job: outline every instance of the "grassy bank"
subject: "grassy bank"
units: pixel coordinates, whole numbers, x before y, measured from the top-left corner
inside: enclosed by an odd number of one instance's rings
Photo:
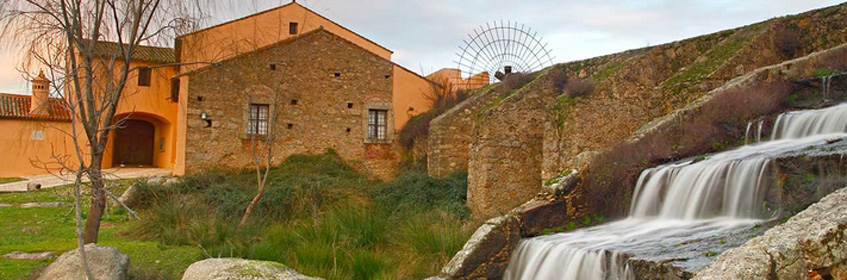
[[[346,164],[334,153],[315,156],[293,156],[271,172],[269,189],[256,207],[249,223],[241,228],[236,226],[246,206],[255,193],[255,177],[253,173],[210,172],[186,178],[180,184],[169,187],[141,186],[139,194],[147,204],[142,206],[143,220],[134,224],[125,233],[135,239],[153,241],[174,246],[195,246],[215,257],[237,257],[281,262],[305,274],[330,279],[397,279],[418,278],[434,275],[461,247],[470,234],[472,227],[465,225],[468,212],[464,205],[466,186],[466,174],[457,174],[447,179],[437,180],[415,171],[402,172],[393,182],[383,183],[371,181]]]
[[[141,221],[130,221],[123,210],[113,208],[104,220],[100,243],[119,248],[131,257],[133,279],[179,279],[184,269],[193,262],[208,257],[237,257],[281,262],[307,275],[331,279],[398,279],[421,278],[433,275],[459,250],[475,228],[467,219],[469,211],[465,208],[466,174],[458,173],[446,179],[433,179],[418,171],[403,171],[391,182],[372,181],[346,164],[334,153],[314,156],[293,156],[280,166],[272,169],[268,189],[247,225],[240,228],[236,227],[248,202],[255,194],[255,175],[249,172],[238,173],[214,171],[186,177],[178,185],[164,186],[135,182],[140,202],[135,207],[141,214]],[[66,251],[74,248],[72,208],[32,208],[0,207],[0,217],[4,222],[0,231],[0,254],[11,252]],[[34,193],[0,194],[0,203],[17,205],[29,202],[71,202],[70,187],[58,187]],[[47,264],[51,261],[16,261],[0,259],[0,279],[18,279]]]
[[[71,207],[47,208],[19,208],[20,204],[35,202],[56,202],[73,203],[72,188],[65,186],[46,189],[39,192],[23,193],[10,193],[0,194],[0,204],[9,204],[13,207],[0,207],[0,245],[0,255],[15,251],[31,252],[54,251],[61,253],[75,248],[76,244],[73,232],[75,225]],[[172,278],[179,279],[183,270],[190,264],[203,256],[202,251],[198,247],[165,245],[160,243],[133,239],[118,233],[132,224],[121,211],[112,211],[104,217],[100,236],[101,244],[116,247],[130,256],[132,264],[131,271],[136,279],[165,279]],[[0,279],[26,279],[32,272],[48,265],[53,260],[9,260],[0,258]],[[112,192],[120,192],[127,187],[130,181],[114,181],[109,184]],[[153,274],[151,278],[145,276]]]

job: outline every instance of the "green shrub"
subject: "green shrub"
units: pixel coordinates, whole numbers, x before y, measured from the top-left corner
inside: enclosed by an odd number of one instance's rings
[[[398,175],[393,182],[383,184],[375,196],[377,204],[386,208],[388,212],[405,213],[412,211],[425,211],[433,209],[438,209],[461,218],[469,216],[469,211],[465,205],[467,193],[467,172],[457,172],[444,179],[433,178],[420,171],[410,171]]]

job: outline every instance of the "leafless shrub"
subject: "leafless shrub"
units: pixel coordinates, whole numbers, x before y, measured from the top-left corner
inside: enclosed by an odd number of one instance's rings
[[[821,59],[817,68],[820,69],[824,69],[832,71],[841,72],[847,71],[847,49],[843,48],[833,51],[828,54],[826,59]]]
[[[641,172],[647,168],[680,159],[726,149],[735,140],[742,136],[737,128],[745,126],[747,121],[758,116],[775,113],[782,109],[789,95],[793,90],[790,84],[783,82],[775,82],[726,91],[703,106],[696,115],[684,119],[674,128],[656,131],[648,134],[636,142],[625,142],[614,147],[609,151],[596,156],[590,163],[590,167],[581,186],[585,191],[584,201],[592,213],[609,217],[615,217],[625,214],[628,208],[636,181]]]
[[[556,92],[564,92],[566,87],[568,83],[569,77],[562,68],[558,67],[554,67],[554,68],[550,70],[549,74],[551,81],[553,87],[555,88]]]
[[[581,79],[575,78],[569,80],[566,85],[564,91],[568,96],[572,98],[583,97],[593,93],[595,89],[595,85],[593,81],[589,79]]]
[[[531,74],[517,73],[512,73],[507,75],[506,75],[504,79],[502,80],[498,90],[500,94],[506,94],[519,89],[531,82],[536,76]]]
[[[793,91],[793,87],[788,82],[775,82],[771,83],[729,90],[721,94],[710,101],[701,108],[700,116],[699,120],[704,122],[721,123],[738,123],[747,121],[757,116],[768,114],[782,109],[789,94]]]
[[[785,58],[792,58],[796,56],[801,46],[800,35],[801,37],[801,32],[798,27],[789,26],[785,24],[778,24],[774,30],[773,43],[778,53]]]

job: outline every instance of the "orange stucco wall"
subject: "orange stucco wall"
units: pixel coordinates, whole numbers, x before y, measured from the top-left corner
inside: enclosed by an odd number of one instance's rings
[[[172,171],[174,175],[179,176],[184,175],[186,170],[185,161],[186,139],[187,117],[188,117],[187,111],[188,89],[190,81],[190,76],[179,76],[179,82],[180,89],[177,118],[177,127],[179,128],[176,132],[176,142],[175,149],[178,151],[175,157],[175,163]]]
[[[12,177],[47,173],[47,171],[41,168],[42,163],[55,161],[51,157],[55,155],[74,155],[73,141],[62,132],[71,130],[71,124],[67,122],[53,122],[7,119],[1,119],[0,124],[0,146],[0,154],[2,158],[0,162],[0,177]],[[33,132],[43,131],[44,140],[33,139]],[[33,165],[33,161],[40,162],[37,166]],[[55,164],[47,167],[58,168]]]
[[[138,87],[137,71],[131,72],[122,98],[118,106],[115,119],[126,118],[147,121],[155,127],[154,137],[153,166],[161,168],[173,168],[176,161],[177,126],[178,104],[170,101],[170,78],[176,75],[176,67],[153,68],[150,87]],[[67,134],[71,131],[71,122],[50,122],[34,120],[0,119],[0,131],[9,132],[0,136],[0,176],[19,176],[48,173],[44,169],[32,166],[31,160],[45,161],[51,154],[68,156],[67,161],[77,162],[73,141]],[[113,143],[111,135],[103,160],[103,168],[112,168]],[[88,146],[82,131],[81,124],[77,124],[84,155],[87,160]],[[44,131],[45,140],[31,139],[32,131]],[[130,67],[148,66],[146,62],[133,62]]]
[[[431,107],[430,101],[426,99],[427,94],[431,93],[434,89],[435,85],[428,80],[413,73],[412,72],[397,65],[394,65],[393,78],[393,95],[392,100],[394,111],[395,130],[400,130],[406,124],[410,117],[428,111]]]
[[[125,118],[145,121],[153,124],[155,128],[153,161],[154,167],[163,168],[173,168],[176,161],[176,127],[178,120],[178,104],[170,100],[171,77],[177,74],[177,67],[156,67],[145,62],[136,61],[131,63],[131,68],[142,66],[153,66],[150,87],[141,87],[137,85],[138,80],[137,71],[131,72],[128,78],[125,90],[116,112],[116,120]],[[112,152],[113,142],[110,134],[110,139],[103,162],[105,168],[112,167]]]
[[[287,5],[186,35],[177,39],[177,49],[180,61],[184,63],[201,62],[216,62],[284,40],[294,36],[289,34],[289,22],[298,22],[298,35],[321,27],[352,42],[381,57],[387,59],[391,58],[391,51],[384,48],[325,18],[305,8],[297,3],[292,3]],[[205,64],[194,64],[183,66],[183,72],[206,66]]]
[[[463,79],[461,71],[459,69],[445,68],[427,76],[427,78],[441,84],[445,84],[449,83],[449,87],[455,90],[471,90],[480,88],[489,85],[489,74],[485,72],[480,73],[466,79]]]

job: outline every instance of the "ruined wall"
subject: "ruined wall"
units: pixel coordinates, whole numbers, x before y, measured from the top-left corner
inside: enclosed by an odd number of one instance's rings
[[[796,15],[650,48],[635,57],[614,60],[601,67],[586,70],[581,65],[571,72],[593,79],[597,85],[596,92],[586,98],[575,100],[562,100],[550,106],[549,114],[554,115],[545,125],[543,179],[553,178],[559,171],[577,167],[586,163],[592,154],[604,150],[626,138],[642,126],[654,119],[663,116],[683,107],[733,79],[757,69],[847,43],[847,4]],[[795,39],[799,46],[791,57],[779,51],[775,43],[776,37],[785,36],[785,27],[796,29],[798,33]]]
[[[692,103],[729,81],[760,68],[829,48],[847,42],[847,4],[833,7],[653,47],[582,61],[559,65],[568,77],[592,80],[597,85],[593,93],[583,97],[570,98],[560,92],[551,92],[552,84],[535,83],[504,98],[495,98],[483,107],[485,113],[471,124],[470,148],[468,156],[469,176],[469,206],[480,217],[489,217],[517,206],[535,193],[543,181],[557,176],[561,171],[584,167],[593,156],[626,139],[653,120],[669,114]],[[433,176],[464,164],[463,137],[445,134],[449,128],[462,128],[469,118],[449,116],[434,123],[430,140],[431,150],[429,167]],[[774,41],[784,35],[786,27],[797,31],[796,39],[801,45],[790,56],[780,51]],[[468,104],[456,110],[471,109]]]
[[[521,204],[540,192],[541,182],[540,174],[542,158],[543,125],[546,119],[545,108],[558,94],[551,85],[550,77],[544,71],[532,82],[504,97],[498,98],[492,101],[493,106],[486,106],[475,114],[470,144],[468,170],[468,206],[476,218],[487,218],[505,212]]]
[[[187,101],[186,169],[189,173],[211,167],[238,169],[250,167],[253,141],[246,133],[246,114],[249,103],[271,104],[270,111],[278,113],[278,121],[270,128],[275,131],[274,152],[274,164],[278,164],[291,154],[318,154],[333,149],[344,159],[380,178],[388,178],[393,175],[399,162],[398,149],[394,136],[392,101],[392,74],[393,64],[325,30],[317,30],[298,39],[229,60],[217,67],[207,68],[191,75]],[[369,108],[388,110],[387,141],[372,141],[367,138],[367,117]],[[205,112],[211,121],[211,126],[198,116]]]
[[[473,93],[470,98],[432,120],[428,136],[427,165],[429,176],[444,178],[457,171],[468,172],[468,153],[474,119],[476,113],[499,96],[494,87],[487,87]]]

